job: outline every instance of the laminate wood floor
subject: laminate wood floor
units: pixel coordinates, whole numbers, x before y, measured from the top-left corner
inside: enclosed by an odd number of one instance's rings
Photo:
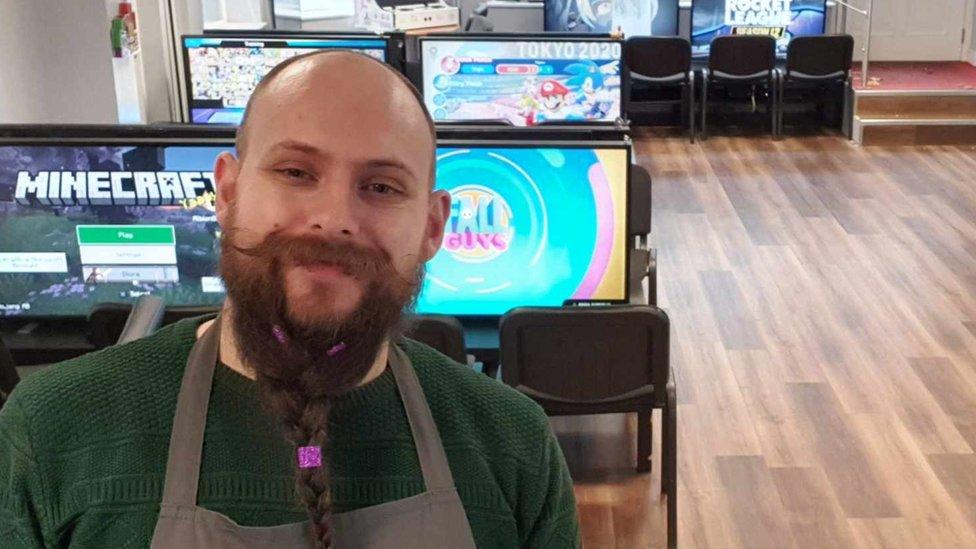
[[[838,137],[818,136],[772,141],[766,137],[716,137],[695,146],[678,137],[649,136],[636,139],[637,160],[654,176],[652,241],[658,252],[659,296],[672,321],[672,354],[679,398],[679,546],[685,548],[976,547],[976,149],[955,147],[859,148]],[[659,419],[656,415],[653,474],[634,474],[635,417],[616,415],[553,418],[574,478],[586,548],[664,547],[665,507],[659,493]]]

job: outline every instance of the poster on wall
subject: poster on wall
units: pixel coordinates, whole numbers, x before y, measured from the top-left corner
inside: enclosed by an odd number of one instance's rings
[[[545,0],[545,30],[553,32],[594,33],[608,33],[620,31],[626,36],[669,36],[677,34],[678,18],[678,0]]]
[[[695,0],[692,5],[692,57],[702,58],[708,56],[711,41],[718,36],[731,35],[767,35],[777,39],[777,55],[784,58],[790,41],[794,36],[818,35],[824,33],[825,22],[826,0]]]

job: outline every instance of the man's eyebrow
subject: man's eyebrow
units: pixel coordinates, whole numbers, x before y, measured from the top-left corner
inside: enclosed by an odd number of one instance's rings
[[[361,165],[367,168],[393,168],[404,172],[412,178],[416,178],[417,176],[410,167],[400,160],[393,158],[374,158],[362,162]]]
[[[331,155],[324,151],[308,143],[292,139],[288,139],[277,143],[273,145],[270,152],[287,151],[293,151],[300,152],[314,156],[330,159]]]

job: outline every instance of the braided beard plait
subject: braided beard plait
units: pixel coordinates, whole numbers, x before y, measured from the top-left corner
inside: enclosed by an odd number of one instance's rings
[[[231,306],[229,310],[236,345],[242,361],[255,371],[263,401],[274,411],[284,429],[286,438],[297,448],[315,447],[324,450],[328,440],[328,420],[334,399],[356,387],[371,369],[383,345],[398,327],[404,311],[420,286],[423,272],[419,265],[411,281],[398,274],[387,256],[372,250],[365,250],[346,243],[334,243],[306,237],[289,238],[273,233],[257,246],[245,249],[234,245],[234,231],[225,231],[221,266]],[[316,260],[336,264],[364,285],[363,296],[356,309],[344,318],[322,320],[312,324],[294,321],[289,313],[283,270],[285,265],[314,263]],[[296,491],[309,516],[317,546],[325,549],[331,546],[331,495],[327,459],[321,459],[321,466],[295,468]]]

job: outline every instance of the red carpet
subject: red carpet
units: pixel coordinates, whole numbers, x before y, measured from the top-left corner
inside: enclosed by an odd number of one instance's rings
[[[889,91],[902,90],[914,91],[923,90],[976,90],[976,67],[966,62],[876,62],[870,64],[868,72],[869,82],[866,89],[873,89]],[[860,63],[855,63],[854,74],[854,89],[861,89]]]

